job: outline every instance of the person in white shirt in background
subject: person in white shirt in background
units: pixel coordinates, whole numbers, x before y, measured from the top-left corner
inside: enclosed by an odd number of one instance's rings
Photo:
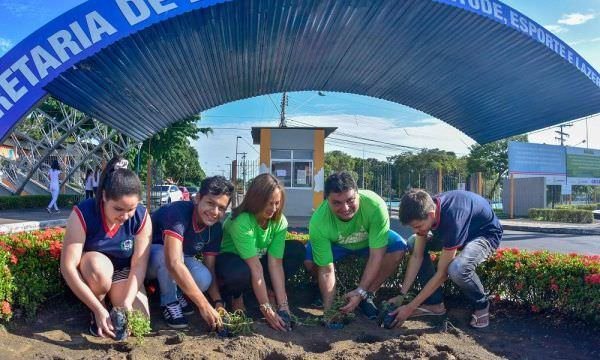
[[[61,172],[59,164],[57,160],[53,160],[51,167],[48,174],[50,182],[48,189],[50,191],[52,198],[50,202],[47,207],[48,214],[52,212],[52,208],[54,208],[54,212],[60,212],[57,205],[57,201],[60,189],[59,184],[59,176]]]
[[[86,173],[85,182],[85,199],[93,198],[94,196],[94,190],[93,185],[95,177],[95,175],[91,169],[88,169]]]

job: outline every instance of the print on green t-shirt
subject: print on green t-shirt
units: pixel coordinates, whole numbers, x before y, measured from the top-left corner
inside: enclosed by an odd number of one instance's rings
[[[331,245],[336,244],[351,250],[357,250],[369,247],[374,249],[388,246],[389,216],[386,204],[381,197],[369,190],[359,190],[359,209],[352,219],[345,222],[339,219],[331,210],[326,199],[312,215],[309,226],[309,230],[314,262],[319,266],[324,266],[333,262],[333,257]]]
[[[226,253],[233,253],[239,255],[243,260],[256,256],[261,257],[267,252],[272,256],[279,259],[283,258],[288,223],[284,215],[277,221],[270,219],[266,229],[260,227],[254,215],[244,211],[233,220],[228,216],[223,225],[223,238],[221,246],[221,252]]]

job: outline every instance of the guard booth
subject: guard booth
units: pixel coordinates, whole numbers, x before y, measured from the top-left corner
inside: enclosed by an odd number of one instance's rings
[[[286,201],[284,210],[285,216],[295,216],[304,217],[311,216],[312,212],[324,199],[323,189],[324,185],[324,140],[338,128],[331,127],[322,128],[312,127],[252,127],[252,134],[253,142],[260,145],[260,173],[271,173],[283,183],[286,190]]]

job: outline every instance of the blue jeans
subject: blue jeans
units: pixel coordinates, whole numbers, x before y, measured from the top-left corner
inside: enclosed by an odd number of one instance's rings
[[[478,237],[467,244],[452,261],[448,268],[448,276],[461,290],[465,295],[475,310],[480,310],[486,308],[488,304],[488,297],[479,278],[475,272],[476,267],[488,258],[495,250],[487,239],[482,237]],[[418,283],[423,286],[432,278],[436,271],[429,255],[429,251],[438,251],[442,249],[441,245],[434,243],[431,240],[427,242],[424,253],[422,265],[417,276]],[[429,305],[442,303],[443,299],[443,293],[440,286],[424,303]],[[415,236],[413,235],[408,240],[408,246],[412,250],[414,246]]]
[[[159,283],[161,306],[165,306],[170,303],[177,301],[177,284],[170,274],[166,266],[164,251],[164,246],[159,244],[153,244],[151,247],[151,252],[146,275],[146,279],[157,279]],[[204,292],[208,289],[212,281],[212,276],[208,268],[193,256],[183,255],[184,265],[187,267],[200,290]]]

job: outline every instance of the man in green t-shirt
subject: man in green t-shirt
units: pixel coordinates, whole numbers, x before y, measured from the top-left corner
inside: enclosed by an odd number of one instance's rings
[[[326,199],[312,215],[309,225],[310,242],[307,248],[305,265],[317,278],[322,297],[324,309],[330,309],[335,293],[335,278],[334,263],[350,254],[369,257],[357,288],[345,294],[346,305],[340,309],[344,312],[352,312],[358,305],[369,319],[376,319],[378,310],[373,302],[374,293],[389,276],[395,272],[407,249],[406,241],[398,234],[390,229],[389,214],[384,200],[373,192],[366,190],[358,190],[356,182],[348,172],[333,173],[326,179],[324,190]]]

